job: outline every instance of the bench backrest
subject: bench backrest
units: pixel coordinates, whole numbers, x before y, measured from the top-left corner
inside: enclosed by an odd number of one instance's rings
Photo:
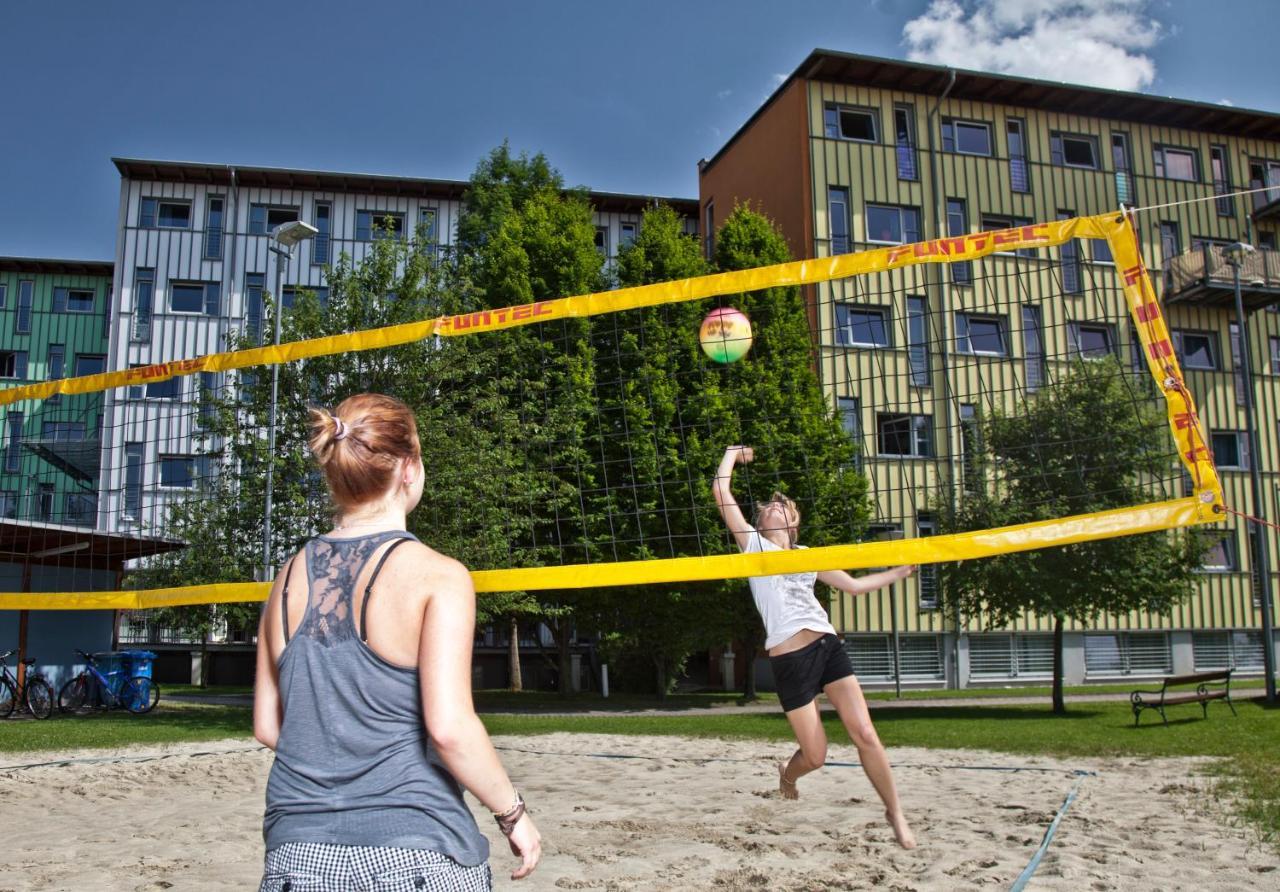
[[[1172,676],[1165,679],[1165,687],[1169,687],[1215,681],[1225,682],[1229,680],[1232,670],[1227,669],[1217,671],[1196,673],[1178,676]]]

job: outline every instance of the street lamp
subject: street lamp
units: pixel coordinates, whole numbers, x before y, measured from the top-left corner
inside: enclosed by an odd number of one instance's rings
[[[1253,245],[1237,241],[1223,249],[1223,256],[1226,263],[1232,267],[1235,305],[1240,342],[1240,355],[1247,433],[1251,455],[1250,474],[1253,516],[1259,517],[1263,514],[1262,490],[1259,465],[1261,454],[1258,435],[1254,420],[1254,394],[1247,322],[1242,299],[1240,272],[1246,257],[1255,251]],[[1251,535],[1262,610],[1262,630],[1266,699],[1269,704],[1274,704],[1276,699],[1274,660],[1275,645],[1271,609],[1271,587],[1268,544],[1264,527],[1249,519],[1248,524]]]
[[[280,345],[282,326],[282,279],[284,270],[292,257],[292,249],[301,242],[313,238],[318,232],[317,228],[301,220],[282,223],[271,231],[271,238],[274,243],[268,245],[270,251],[276,255],[274,326],[273,344]],[[273,474],[275,456],[279,375],[279,362],[272,362],[271,402],[269,406],[267,471],[265,488],[262,581],[270,581],[272,577],[271,542],[272,526]]]

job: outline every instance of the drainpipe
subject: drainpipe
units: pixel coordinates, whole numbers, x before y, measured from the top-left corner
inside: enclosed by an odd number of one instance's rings
[[[950,375],[949,346],[951,342],[949,302],[950,293],[945,266],[935,263],[930,267],[935,274],[939,300],[939,319],[936,328],[942,336],[939,352],[940,370],[944,390],[943,409],[944,428],[948,433],[947,452],[947,483],[953,514],[956,508],[957,493],[955,452],[951,439],[954,396]],[[945,237],[945,192],[941,189],[935,141],[935,124],[942,103],[948,97],[956,82],[958,72],[951,67],[945,88],[935,101],[927,120],[927,132],[930,167],[930,187],[933,199],[934,225],[933,238]],[[959,644],[962,627],[962,619],[957,605],[953,615],[955,630],[952,650],[955,684],[957,688],[964,687],[964,680],[960,677]]]

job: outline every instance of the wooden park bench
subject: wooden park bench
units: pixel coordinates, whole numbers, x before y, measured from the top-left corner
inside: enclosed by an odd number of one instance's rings
[[[1136,727],[1143,709],[1155,709],[1168,725],[1165,706],[1189,703],[1200,703],[1206,720],[1209,700],[1223,699],[1236,715],[1229,693],[1231,669],[1166,677],[1160,689],[1152,691],[1136,690],[1131,693],[1131,702]],[[1196,684],[1196,691],[1170,693],[1171,688],[1185,687]]]

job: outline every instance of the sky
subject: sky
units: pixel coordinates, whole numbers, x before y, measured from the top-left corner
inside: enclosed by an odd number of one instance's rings
[[[518,151],[543,152],[569,183],[604,191],[696,198],[698,159],[712,156],[814,48],[925,61],[1280,112],[1274,50],[1280,31],[1270,0],[788,0],[653,0],[626,4],[579,0],[477,0],[448,4],[426,0],[309,0],[305,3],[58,0],[0,6],[0,256],[112,259],[119,192],[114,156],[466,180],[481,157],[505,139]]]

